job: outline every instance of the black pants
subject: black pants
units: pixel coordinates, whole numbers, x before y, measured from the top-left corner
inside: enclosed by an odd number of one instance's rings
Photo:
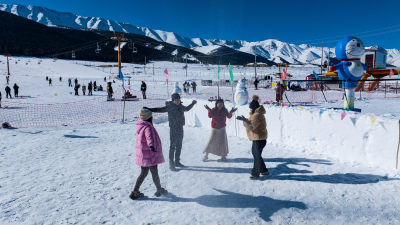
[[[184,133],[183,130],[183,126],[180,126],[176,127],[170,127],[170,145],[169,158],[170,162],[180,162],[180,157],[182,146],[183,137]]]
[[[17,97],[18,97],[18,91],[14,91],[14,96]]]
[[[11,95],[11,93],[10,92],[6,92],[6,98],[12,98]]]
[[[157,165],[154,166],[148,167],[141,167],[141,172],[138,178],[137,179],[134,189],[134,191],[139,191],[140,187],[147,176],[149,171],[149,169],[152,175],[153,181],[158,191],[159,190],[161,189],[160,178],[159,178]]]
[[[78,92],[77,88],[76,90],[75,88],[75,94],[76,96],[79,95]]]
[[[252,142],[252,153],[254,160],[253,168],[251,172],[252,175],[255,176],[259,176],[261,172],[262,173],[267,171],[264,161],[262,157],[262,153],[263,149],[266,145],[266,140],[256,140]]]
[[[142,91],[143,99],[146,99],[146,91]]]

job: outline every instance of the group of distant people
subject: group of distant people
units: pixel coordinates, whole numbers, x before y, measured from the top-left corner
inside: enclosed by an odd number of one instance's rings
[[[190,90],[190,86],[192,88],[192,92],[193,94],[197,92],[196,91],[197,85],[195,81],[194,81],[191,83],[190,83],[187,81],[186,80],[183,84],[183,89],[184,93],[189,94]]]

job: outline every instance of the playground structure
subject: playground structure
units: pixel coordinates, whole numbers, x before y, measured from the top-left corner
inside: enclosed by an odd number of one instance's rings
[[[377,46],[373,46],[365,51],[366,52],[361,59],[361,63],[362,62],[369,67],[368,68],[359,81],[355,91],[365,91],[369,92],[375,90],[381,79],[385,77],[390,75],[392,70],[393,75],[398,75],[400,72],[400,68],[386,68],[387,53],[385,49],[381,47]],[[325,77],[329,78],[334,78],[338,76],[337,71],[330,71],[325,74]],[[373,80],[366,89],[364,88],[365,82],[371,78],[371,76]]]

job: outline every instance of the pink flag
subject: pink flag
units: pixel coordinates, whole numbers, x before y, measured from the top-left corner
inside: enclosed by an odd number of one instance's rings
[[[394,74],[394,72],[392,68],[390,71],[389,78],[393,78],[392,77]]]
[[[282,78],[282,80],[285,80],[287,78],[287,74],[285,69],[283,69]]]
[[[166,82],[168,86],[168,81],[169,75],[167,69],[167,67],[164,72],[166,75]]]
[[[342,112],[341,115],[341,120],[343,120],[345,118],[346,114],[347,113]]]

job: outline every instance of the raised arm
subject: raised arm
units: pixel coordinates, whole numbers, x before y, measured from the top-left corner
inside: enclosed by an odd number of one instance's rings
[[[185,112],[191,110],[193,107],[197,102],[196,100],[193,100],[191,104],[187,106],[184,106],[182,105],[184,109]]]

